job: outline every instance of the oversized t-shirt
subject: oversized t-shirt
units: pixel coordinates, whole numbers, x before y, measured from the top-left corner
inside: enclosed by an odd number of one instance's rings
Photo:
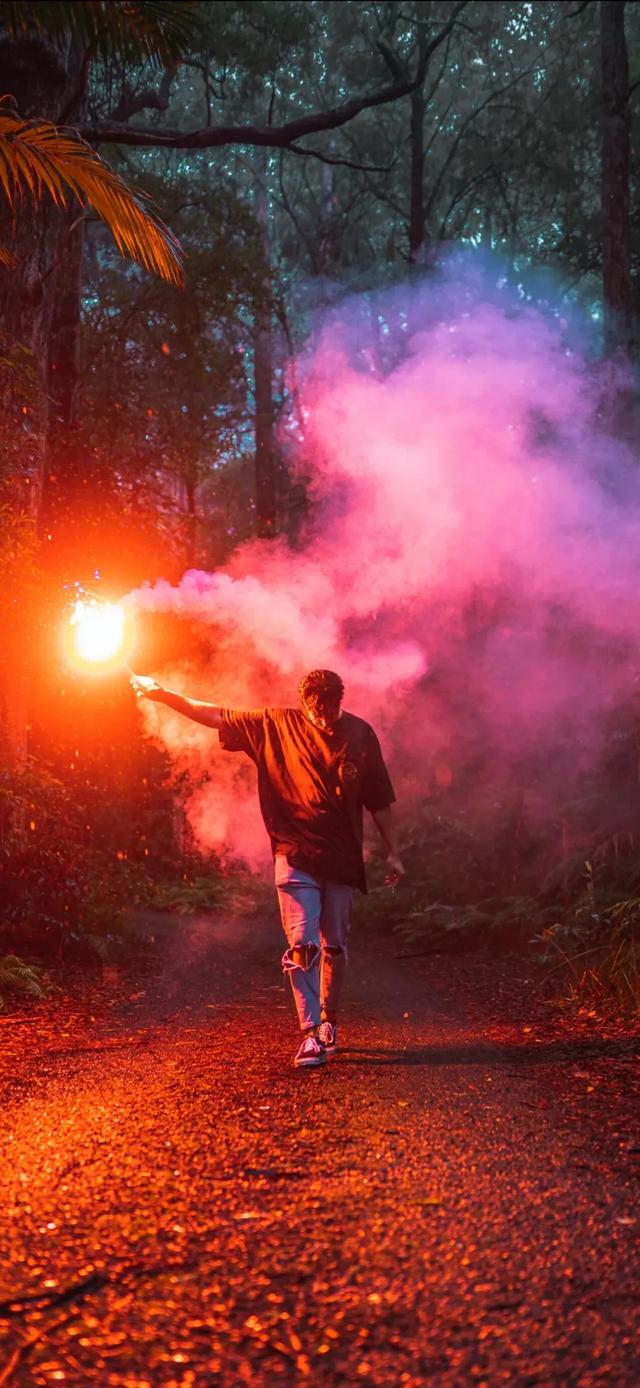
[[[363,720],[344,711],[332,731],[323,731],[312,724],[298,708],[268,708],[245,712],[221,709],[220,743],[225,750],[246,752],[257,766],[260,807],[274,855],[285,854],[290,863],[317,878],[366,889],[362,844],[363,832],[362,807],[375,812],[393,804],[395,796],[375,731]]]

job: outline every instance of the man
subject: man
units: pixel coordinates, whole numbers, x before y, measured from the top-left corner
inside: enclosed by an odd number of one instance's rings
[[[187,698],[164,689],[147,676],[131,676],[137,695],[161,702],[196,722],[217,729],[224,750],[245,752],[257,766],[259,803],[274,855],[276,888],[287,946],[281,965],[289,976],[303,1040],[293,1062],[298,1067],[320,1066],[337,1048],[337,1012],[347,960],[347,946],[354,887],[366,891],[362,843],[362,807],[369,809],[388,852],[386,885],[395,885],[402,875],[391,809],[395,797],[375,732],[364,720],[340,710],[345,686],[333,671],[313,670],[299,683],[299,708],[269,708],[243,712]]]

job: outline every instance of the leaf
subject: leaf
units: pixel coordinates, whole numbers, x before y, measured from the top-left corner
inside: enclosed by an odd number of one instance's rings
[[[192,0],[140,0],[114,4],[112,0],[38,0],[38,4],[8,3],[3,6],[3,21],[13,36],[18,37],[34,29],[44,36],[63,42],[72,39],[83,49],[104,59],[112,57],[135,64],[150,63],[155,66],[177,62],[197,43],[202,31],[200,7]]]
[[[47,191],[56,205],[67,206],[72,197],[83,207],[91,206],[111,230],[119,250],[169,282],[182,286],[182,249],[178,240],[160,218],[146,195],[132,188],[100,158],[94,150],[78,137],[60,131],[48,121],[24,121],[0,102],[0,181],[12,208],[24,188],[36,202]]]
[[[15,269],[17,262],[16,258],[10,250],[0,244],[0,266],[10,270]]]
[[[46,990],[41,981],[35,968],[28,965],[16,955],[9,954],[0,958],[0,987],[12,992],[42,999],[46,996]]]

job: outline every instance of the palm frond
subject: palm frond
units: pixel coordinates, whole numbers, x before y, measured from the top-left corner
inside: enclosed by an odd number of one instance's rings
[[[155,65],[170,65],[177,62],[196,45],[201,32],[202,7],[194,0],[131,0],[127,3],[111,0],[30,0],[10,0],[1,7],[3,24],[14,38],[35,31],[52,40],[72,38],[92,54],[103,59],[111,57],[133,63],[149,62]]]
[[[46,191],[58,206],[67,206],[70,197],[75,197],[81,206],[91,206],[111,230],[119,250],[169,282],[182,285],[182,251],[179,241],[161,220],[146,195],[132,188],[99,157],[91,147],[74,135],[62,132],[48,121],[24,121],[0,103],[0,183],[12,208],[25,189],[36,201]]]
[[[10,250],[0,244],[0,266],[6,269],[14,269],[17,263],[16,258]]]

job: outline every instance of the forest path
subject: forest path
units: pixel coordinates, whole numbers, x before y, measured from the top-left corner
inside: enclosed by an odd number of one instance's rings
[[[219,1384],[410,1385],[636,1385],[640,1378],[639,1217],[636,1174],[639,1166],[638,1037],[604,1041],[586,1030],[554,1029],[529,1008],[522,968],[482,959],[400,959],[398,941],[356,934],[338,1055],[318,1071],[296,1071],[290,1063],[297,1044],[291,1002],[278,981],[279,926],[202,920],[170,925],[163,941],[163,972],[105,998],[104,990],[73,1007],[61,1002],[1,1022],[5,1064],[0,1170],[4,1216],[0,1228],[0,1383],[91,1385],[136,1388]]]

